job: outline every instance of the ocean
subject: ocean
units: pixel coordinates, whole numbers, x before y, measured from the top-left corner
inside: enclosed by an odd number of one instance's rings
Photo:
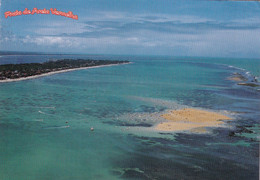
[[[29,80],[9,83],[0,83],[0,179],[39,180],[53,179],[57,180],[86,179],[187,179],[195,180],[212,179],[258,179],[259,159],[259,140],[260,94],[259,87],[238,86],[236,82],[227,79],[234,73],[239,73],[251,80],[260,77],[260,59],[246,59],[190,57],[147,56],[90,55],[1,55],[0,64],[41,62],[67,58],[128,60],[133,63],[123,65],[81,70],[57,74]],[[218,112],[227,112],[235,119],[227,122],[228,127],[209,128],[210,133],[172,132],[164,132],[153,129],[159,121],[150,115],[185,106],[193,108],[200,108]]]

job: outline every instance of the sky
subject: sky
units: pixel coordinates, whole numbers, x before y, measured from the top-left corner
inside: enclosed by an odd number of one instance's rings
[[[61,53],[99,54],[140,55],[159,55],[182,56],[219,57],[260,58],[260,2],[255,2],[199,0],[113,0],[4,0],[0,0],[0,50],[15,51]],[[65,12],[71,11],[78,16],[78,20],[50,14],[44,14],[24,15],[5,18],[3,14],[7,11],[23,10],[27,8],[31,11],[33,8],[44,9],[56,8],[57,10]]]

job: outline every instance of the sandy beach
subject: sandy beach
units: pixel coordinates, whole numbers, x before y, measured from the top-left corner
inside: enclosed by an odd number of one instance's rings
[[[106,65],[94,66],[90,67],[86,67],[76,68],[63,70],[51,72],[38,75],[25,77],[14,79],[10,79],[0,80],[0,83],[4,83],[13,82],[26,80],[38,78],[42,77],[56,74],[60,73],[64,73],[78,70],[88,69],[97,68],[104,67],[113,66],[126,64],[130,64],[131,62],[129,63],[113,64]]]
[[[204,133],[206,132],[205,127],[219,127],[224,124],[224,122],[220,120],[229,120],[233,119],[227,116],[226,116],[219,113],[202,110],[198,109],[188,108],[184,108],[184,109],[169,111],[171,112],[161,115],[161,117],[168,121],[167,122],[163,122],[159,124],[155,127],[157,130],[164,131],[187,131]]]

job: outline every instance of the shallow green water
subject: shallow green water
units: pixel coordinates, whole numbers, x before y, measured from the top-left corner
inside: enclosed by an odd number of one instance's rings
[[[109,59],[127,59],[133,62],[132,64],[76,71],[30,80],[11,83],[0,84],[0,179],[107,179],[258,179],[258,137],[259,97],[259,91],[255,88],[238,86],[226,78],[236,71],[249,76],[258,75],[254,66],[244,60],[184,58],[142,57],[117,57],[102,57]],[[211,134],[163,133],[152,130],[157,119],[143,119],[138,116],[180,107],[185,105],[215,110],[225,110],[235,112],[235,121],[229,123],[230,127],[213,129]],[[240,127],[251,128],[252,132],[243,131]],[[41,58],[50,58],[40,56],[30,61],[36,61]],[[11,56],[4,60],[11,62]],[[235,132],[235,136],[230,136],[231,132]],[[254,60],[254,63],[259,64],[259,60]],[[243,70],[235,67],[245,68]],[[93,127],[94,131],[89,130]]]

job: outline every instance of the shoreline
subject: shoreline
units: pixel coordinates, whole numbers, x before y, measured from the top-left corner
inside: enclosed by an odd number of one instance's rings
[[[7,83],[21,81],[27,80],[34,79],[46,76],[48,76],[56,74],[69,72],[79,70],[88,69],[104,67],[120,65],[129,64],[133,63],[131,62],[127,62],[129,63],[112,64],[106,65],[93,66],[87,67],[82,67],[78,68],[68,69],[57,71],[45,73],[37,75],[30,76],[26,77],[23,77],[15,79],[10,79],[0,80],[0,83]]]
[[[254,87],[258,87],[260,86],[258,82],[256,77],[252,77],[254,78],[250,80],[250,79],[239,73],[232,73],[234,74],[226,79],[229,80],[237,82],[237,85],[244,86]]]

